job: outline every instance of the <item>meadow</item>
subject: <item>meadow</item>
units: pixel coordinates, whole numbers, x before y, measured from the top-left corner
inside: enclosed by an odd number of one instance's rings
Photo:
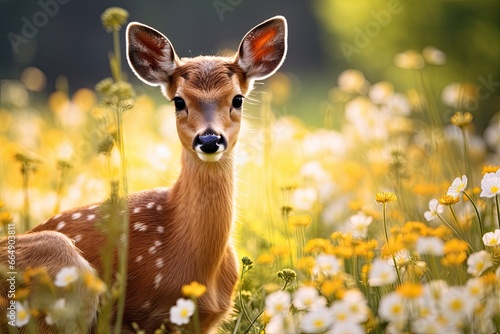
[[[430,45],[421,52],[412,50],[395,55],[395,66],[415,74],[415,87],[401,91],[390,81],[369,82],[360,69],[347,69],[333,80],[322,110],[311,110],[324,116],[322,125],[310,125],[296,116],[278,112],[290,94],[290,76],[280,72],[258,88],[246,102],[244,124],[237,151],[237,213],[233,240],[240,259],[240,278],[234,298],[234,311],[220,331],[226,333],[500,333],[500,113],[496,114],[482,132],[477,131],[473,119],[482,112],[471,107],[479,104],[478,88],[469,83],[451,82],[438,92],[429,81],[446,61],[446,54]],[[15,223],[17,232],[25,232],[59,211],[136,191],[172,184],[180,169],[180,145],[175,128],[174,105],[140,92],[122,77],[121,61],[115,51],[110,63],[112,78],[105,78],[93,88],[82,88],[69,95],[67,82],[61,76],[56,90],[47,95],[36,92],[45,75],[37,68],[27,68],[19,79],[2,82],[2,103],[0,111],[0,219],[6,236],[9,223]],[[180,333],[197,333],[196,300],[203,292],[203,287],[194,283],[186,287],[186,297],[172,308],[169,321],[179,325]],[[17,300],[17,328],[33,328],[35,315],[46,312],[48,319],[75,315],[54,311],[62,306],[55,300],[53,310],[34,309],[25,299],[29,291]],[[121,301],[114,289],[116,282],[90,282],[88,287],[99,291],[110,304]],[[60,289],[70,288],[71,283],[46,282]],[[117,34],[121,27],[104,22],[112,34]]]

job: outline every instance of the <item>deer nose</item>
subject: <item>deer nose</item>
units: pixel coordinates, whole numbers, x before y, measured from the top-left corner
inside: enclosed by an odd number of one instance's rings
[[[206,132],[206,133],[199,135],[195,137],[193,145],[194,149],[198,152],[202,152],[207,154],[211,154],[223,151],[225,148],[225,140],[223,136],[215,134],[212,132]]]

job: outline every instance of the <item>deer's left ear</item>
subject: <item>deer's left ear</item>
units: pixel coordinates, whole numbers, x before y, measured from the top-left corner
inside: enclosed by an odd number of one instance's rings
[[[281,16],[276,16],[258,25],[247,33],[241,42],[235,61],[245,72],[248,79],[253,80],[264,79],[270,76],[277,71],[282,64],[285,58],[287,50],[287,22],[285,18]]]

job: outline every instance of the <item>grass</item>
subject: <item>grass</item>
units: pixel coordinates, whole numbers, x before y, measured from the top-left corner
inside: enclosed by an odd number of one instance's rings
[[[326,108],[324,126],[309,126],[293,116],[275,116],[272,89],[259,96],[260,105],[250,107],[239,141],[237,199],[239,213],[235,223],[235,244],[242,259],[233,313],[220,330],[225,333],[322,333],[500,332],[500,211],[499,207],[500,163],[498,148],[485,146],[488,139],[474,132],[474,114],[461,107],[459,93],[451,119],[442,119],[445,107],[436,102],[440,92],[411,90],[411,94],[400,93],[390,82],[370,84],[359,70],[346,70],[330,92],[331,100]],[[112,79],[102,80],[95,90],[81,89],[70,96],[63,90],[52,92],[44,102],[32,102],[29,92],[26,102],[34,111],[24,111],[7,101],[0,109],[0,122],[9,125],[0,129],[2,203],[0,213],[5,235],[8,223],[15,221],[21,233],[59,210],[108,198],[112,234],[127,230],[128,218],[111,214],[120,210],[122,196],[129,192],[169,184],[177,176],[180,147],[175,132],[172,106],[157,103],[146,95],[134,96],[132,87],[121,78],[121,60],[111,55]],[[108,270],[103,280],[113,291],[104,292],[105,306],[99,329],[106,333],[112,305],[123,305],[124,279],[114,282],[108,272],[113,264],[108,261]],[[197,332],[195,307],[187,325],[180,326],[180,332]],[[126,276],[127,259],[121,255],[119,267],[122,279]],[[25,326],[35,327],[33,316]],[[425,78],[417,68],[415,77]],[[54,165],[59,169],[59,175],[53,175]],[[191,300],[195,303],[198,296],[195,292]],[[30,309],[31,314],[44,310]]]

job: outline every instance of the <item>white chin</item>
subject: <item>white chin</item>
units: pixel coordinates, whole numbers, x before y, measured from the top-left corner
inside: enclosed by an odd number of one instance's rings
[[[222,156],[223,155],[223,151],[214,153],[209,154],[200,152],[197,152],[198,157],[203,161],[206,162],[215,162],[219,160]]]

